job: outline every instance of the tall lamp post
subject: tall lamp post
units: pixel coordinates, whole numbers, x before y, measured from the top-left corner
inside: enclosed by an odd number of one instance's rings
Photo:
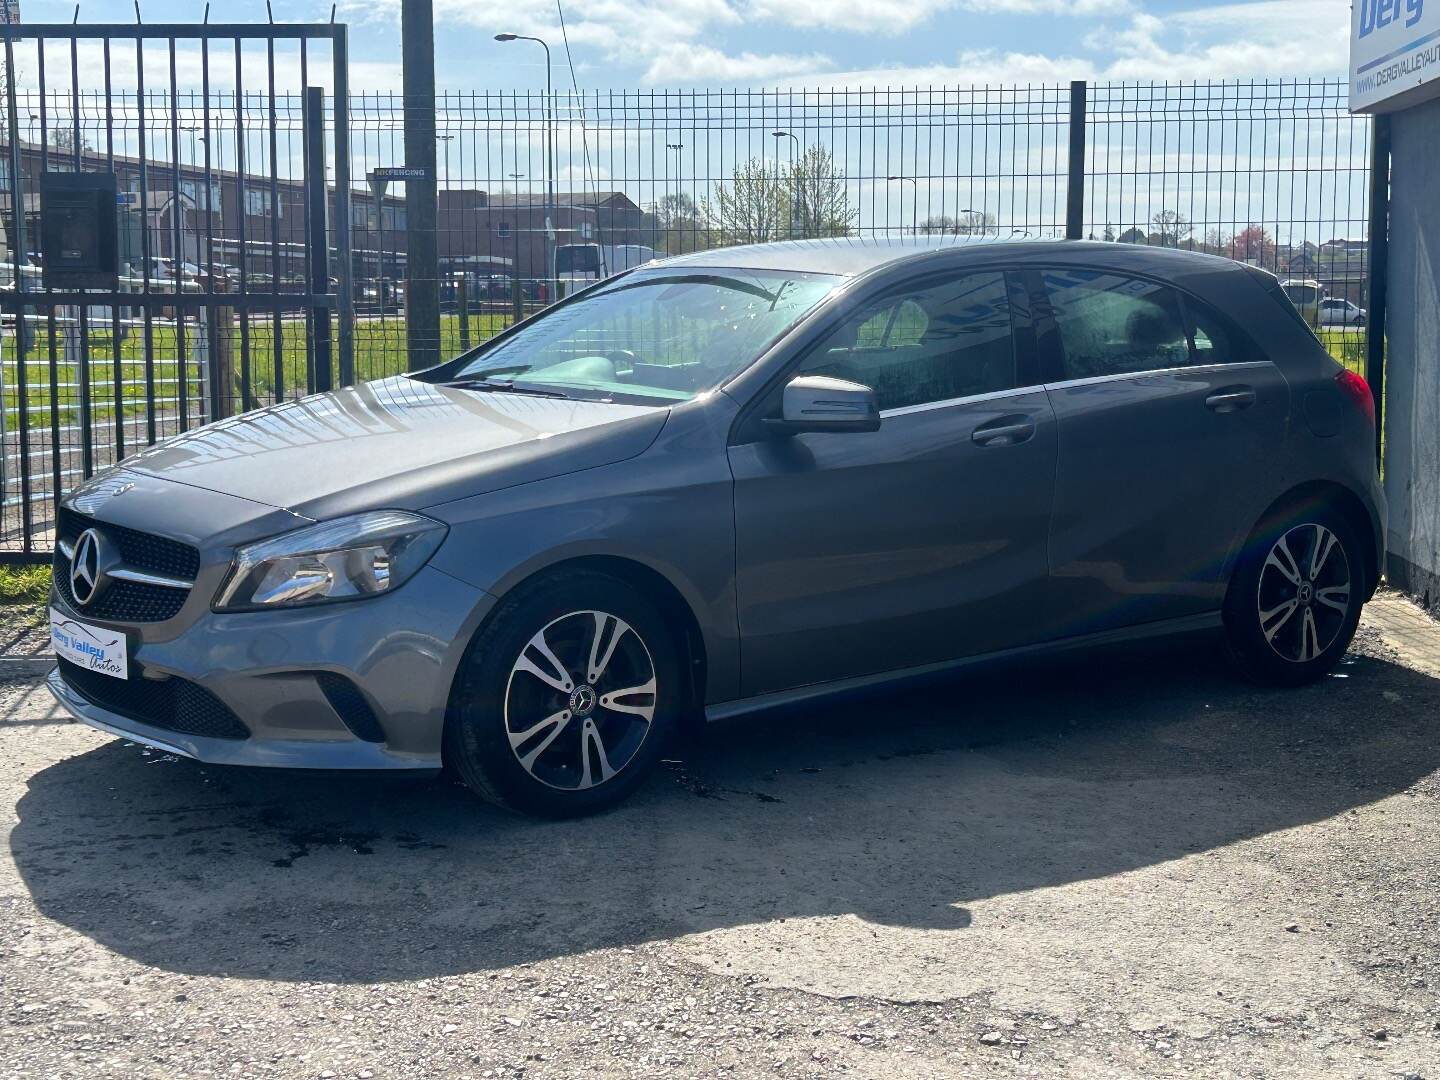
[[[554,247],[553,233],[557,224],[555,220],[556,208],[554,141],[553,90],[551,55],[548,44],[538,37],[508,33],[500,33],[493,36],[497,42],[528,41],[540,44],[544,50],[546,61],[546,106],[545,110],[546,130],[546,212],[547,216],[546,241],[546,270],[550,290],[555,290]],[[552,302],[556,297],[550,296]]]
[[[789,131],[781,130],[775,130],[770,133],[774,139],[789,138],[792,142],[791,167],[791,182],[796,188],[802,198],[798,200],[792,200],[790,228],[790,236],[793,240],[795,231],[796,203],[800,202],[801,217],[802,223],[806,226],[804,231],[808,233],[808,215],[804,214],[803,201],[803,190],[797,182],[795,174],[795,163],[800,150],[800,143],[798,137]]]
[[[918,182],[912,177],[894,175],[886,177],[889,182],[905,181],[912,184],[912,234],[918,235]]]
[[[675,199],[669,210],[670,218],[666,228],[667,235],[665,241],[667,253],[671,251],[669,233],[678,217],[680,206],[680,201],[679,197],[681,184],[680,174],[681,162],[681,154],[684,147],[683,143],[672,143],[666,142],[667,197],[670,195],[669,186],[669,156],[672,151],[675,155]]]
[[[443,174],[446,188],[448,189],[449,185],[449,148],[450,144],[456,137],[452,134],[441,134],[436,137],[437,141],[444,142],[444,167]]]

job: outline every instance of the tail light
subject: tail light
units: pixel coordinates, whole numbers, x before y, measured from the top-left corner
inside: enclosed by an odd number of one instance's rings
[[[1341,371],[1335,379],[1338,388],[1365,416],[1372,429],[1376,423],[1376,414],[1374,398],[1366,380],[1356,373],[1347,369]]]

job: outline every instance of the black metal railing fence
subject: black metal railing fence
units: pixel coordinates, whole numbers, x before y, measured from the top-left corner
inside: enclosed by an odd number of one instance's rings
[[[648,258],[731,244],[845,235],[858,238],[919,234],[1064,237],[1174,246],[1245,260],[1363,310],[1370,294],[1366,274],[1370,120],[1348,113],[1343,79],[1285,79],[1173,84],[1133,83],[971,87],[556,92],[539,90],[442,92],[437,99],[438,248],[442,354],[475,344],[593,276]],[[151,156],[173,166],[158,189],[179,194],[180,214],[144,205],[158,215],[150,270],[209,288],[243,274],[274,292],[305,291],[304,111],[300,94],[234,77],[228,85],[123,91],[24,88],[15,100],[22,165],[63,130],[87,158],[99,146],[122,158],[137,158],[141,138],[162,140]],[[5,446],[0,554],[45,551],[56,495],[116,458],[116,443],[92,429],[93,454],[71,460],[60,480],[29,485],[30,514],[22,515],[18,458],[80,441],[79,424],[118,424],[127,454],[170,432],[309,391],[317,386],[305,313],[226,311],[206,350],[175,311],[151,306],[149,335],[125,331],[124,344],[100,343],[121,388],[68,378],[76,347],[64,312],[5,322],[0,349],[0,438]],[[340,202],[330,190],[331,275],[351,286],[353,323],[342,310],[334,334],[353,326],[354,378],[370,379],[407,370],[405,307],[410,225],[402,185],[365,183],[373,169],[404,164],[404,102],[397,92],[348,97],[349,264],[333,248]],[[1363,326],[1320,326],[1334,354],[1358,368],[1364,363]],[[201,217],[218,254],[189,259]],[[119,403],[120,417],[78,406],[87,392]],[[220,350],[231,358],[218,385],[210,357]],[[16,442],[22,411],[32,445]],[[8,190],[8,168],[0,173],[0,203]],[[91,320],[110,327],[113,310]]]

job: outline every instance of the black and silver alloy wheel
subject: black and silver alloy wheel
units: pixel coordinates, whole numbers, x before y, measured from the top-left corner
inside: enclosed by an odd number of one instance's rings
[[[1353,590],[1349,560],[1342,543],[1333,531],[1320,523],[1305,523],[1292,528],[1276,539],[1263,563],[1256,592],[1257,612],[1263,636],[1277,655],[1291,663],[1308,663],[1325,653],[1344,630],[1350,611]]]
[[[1355,526],[1332,506],[1319,506],[1300,511],[1281,512],[1257,527],[1236,564],[1224,603],[1225,640],[1230,657],[1247,677],[1264,684],[1294,686],[1320,678],[1338,663],[1353,638],[1371,579]]]
[[[504,715],[509,744],[520,766],[541,783],[564,790],[584,790],[610,781],[633,761],[650,731],[657,700],[657,682],[653,660],[643,640],[627,622],[608,612],[590,610],[567,613],[545,625],[528,641],[513,664],[506,689]]]
[[[547,817],[565,817],[588,813],[616,804],[638,787],[661,756],[690,699],[683,676],[687,668],[684,633],[677,634],[654,601],[632,584],[602,572],[578,569],[558,572],[522,585],[505,597],[472,640],[456,678],[445,734],[447,761],[476,793],[501,806]]]

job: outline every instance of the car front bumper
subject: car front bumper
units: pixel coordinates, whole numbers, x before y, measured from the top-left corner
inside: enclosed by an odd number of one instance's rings
[[[494,604],[494,597],[428,566],[393,594],[357,602],[271,612],[205,613],[170,640],[148,640],[121,623],[103,623],[129,633],[132,678],[187,680],[210,694],[242,723],[247,737],[215,737],[187,730],[183,714],[172,723],[157,723],[142,710],[110,702],[104,677],[90,680],[88,689],[68,682],[57,667],[47,684],[61,705],[80,720],[100,730],[207,763],[264,767],[381,770],[439,769],[450,686],[472,632]],[[323,676],[341,676],[359,695],[347,692],[347,700],[363,702],[377,727],[364,739],[319,681]]]

